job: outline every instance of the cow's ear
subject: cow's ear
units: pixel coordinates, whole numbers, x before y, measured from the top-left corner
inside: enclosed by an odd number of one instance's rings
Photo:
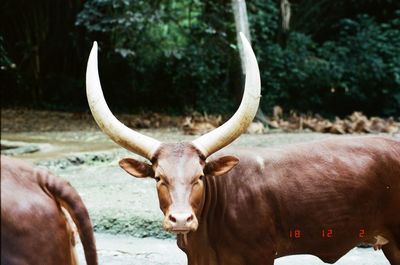
[[[149,164],[130,158],[124,158],[119,161],[119,163],[120,167],[124,169],[126,172],[135,177],[141,178],[148,177],[154,177],[154,172],[152,168]]]
[[[226,173],[239,163],[239,159],[233,156],[224,156],[211,161],[206,163],[204,170],[205,175],[218,176],[222,175]]]

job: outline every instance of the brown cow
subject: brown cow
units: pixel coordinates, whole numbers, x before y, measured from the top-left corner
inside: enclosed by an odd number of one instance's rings
[[[90,219],[86,208],[78,193],[69,183],[54,175],[44,170],[33,168],[29,165],[21,161],[7,157],[1,155],[1,264],[14,265],[30,264],[43,265],[74,265],[78,263],[74,248],[73,228],[68,220],[68,213],[72,217],[80,235],[85,254],[87,265],[97,265],[97,256],[94,236]]]
[[[151,164],[128,158],[120,160],[120,166],[135,177],[151,177],[155,179],[161,209],[165,216],[163,223],[165,229],[177,234],[179,247],[187,254],[189,264],[211,265],[216,264],[273,264],[275,258],[286,255],[305,253],[313,254],[328,262],[333,262],[361,242],[372,243],[377,248],[381,247],[392,265],[400,265],[400,141],[382,137],[370,137],[334,139],[290,146],[286,148],[266,149],[260,148],[225,150],[209,156],[238,138],[254,118],[259,103],[260,83],[257,61],[248,42],[242,37],[246,63],[246,81],[243,99],[238,111],[223,125],[191,142],[175,143],[162,143],[126,127],[116,119],[108,108],[101,90],[97,67],[97,48],[95,43],[89,58],[87,72],[87,97],[93,115],[100,128],[121,146],[150,160]]]

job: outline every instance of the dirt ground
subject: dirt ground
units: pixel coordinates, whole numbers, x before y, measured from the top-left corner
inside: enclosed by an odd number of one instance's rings
[[[183,252],[178,249],[174,240],[167,239],[161,240],[162,239],[147,238],[141,239],[124,235],[114,235],[98,233],[96,235],[99,252],[100,264],[123,265],[182,265],[186,264],[186,258]],[[335,265],[389,265],[389,263],[385,258],[382,251],[375,251],[368,249],[355,248],[335,263]],[[293,255],[276,259],[275,265],[321,265],[325,264],[321,260],[314,256],[308,255]],[[81,245],[78,245],[78,251],[81,264],[85,264]]]
[[[128,175],[117,166],[120,158],[133,155],[117,146],[98,130],[91,118],[79,118],[70,113],[35,112],[8,110],[1,112],[1,136],[2,154],[11,155],[49,169],[66,179],[78,190],[87,206],[94,224],[101,264],[117,265],[128,264],[186,264],[186,257],[177,247],[172,235],[161,230],[162,213],[159,209],[154,180],[150,179],[136,179]],[[232,144],[235,146],[274,146],[338,136],[326,134],[308,133],[294,133],[290,134],[269,134],[255,135],[245,134]],[[370,249],[354,249],[336,264],[345,265],[355,264],[366,265],[385,265],[389,264],[380,251],[375,252]],[[164,141],[190,140],[196,136],[183,135],[178,128],[164,127],[156,129],[140,129],[141,132]],[[302,255],[281,258],[276,261],[278,265],[313,265],[325,264],[315,257]]]

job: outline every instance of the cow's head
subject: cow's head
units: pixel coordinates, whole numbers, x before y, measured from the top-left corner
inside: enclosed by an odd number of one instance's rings
[[[243,99],[236,113],[224,124],[210,132],[190,142],[168,143],[162,143],[157,140],[139,133],[127,127],[117,120],[109,109],[103,95],[99,79],[97,65],[97,43],[95,42],[89,57],[86,76],[87,96],[92,113],[98,125],[110,138],[123,147],[149,160],[149,163],[130,158],[121,159],[120,165],[126,172],[138,178],[149,177],[155,179],[161,209],[165,215],[163,226],[166,230],[178,233],[185,233],[196,230],[198,226],[198,218],[201,214],[203,207],[205,195],[205,177],[224,175],[238,163],[238,159],[233,156],[225,156],[208,162],[207,157],[230,143],[240,136],[252,121],[257,111],[260,97],[260,79],[257,61],[250,45],[242,33],[240,34],[242,41],[244,54],[246,58],[246,79]]]

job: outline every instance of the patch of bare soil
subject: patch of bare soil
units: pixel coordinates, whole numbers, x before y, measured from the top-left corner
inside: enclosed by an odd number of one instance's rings
[[[99,264],[116,265],[180,265],[187,264],[186,256],[176,245],[176,240],[165,240],[150,238],[139,239],[134,237],[130,237],[125,235],[113,235],[97,233],[96,238],[99,257]],[[371,249],[366,249],[354,248],[334,264],[339,265],[350,265],[354,264],[361,265],[390,265],[384,256],[382,250],[378,251]],[[275,260],[275,265],[321,265],[326,264],[316,257],[309,255],[293,255],[279,258]],[[79,264],[85,264],[82,246],[79,242],[78,246]]]

